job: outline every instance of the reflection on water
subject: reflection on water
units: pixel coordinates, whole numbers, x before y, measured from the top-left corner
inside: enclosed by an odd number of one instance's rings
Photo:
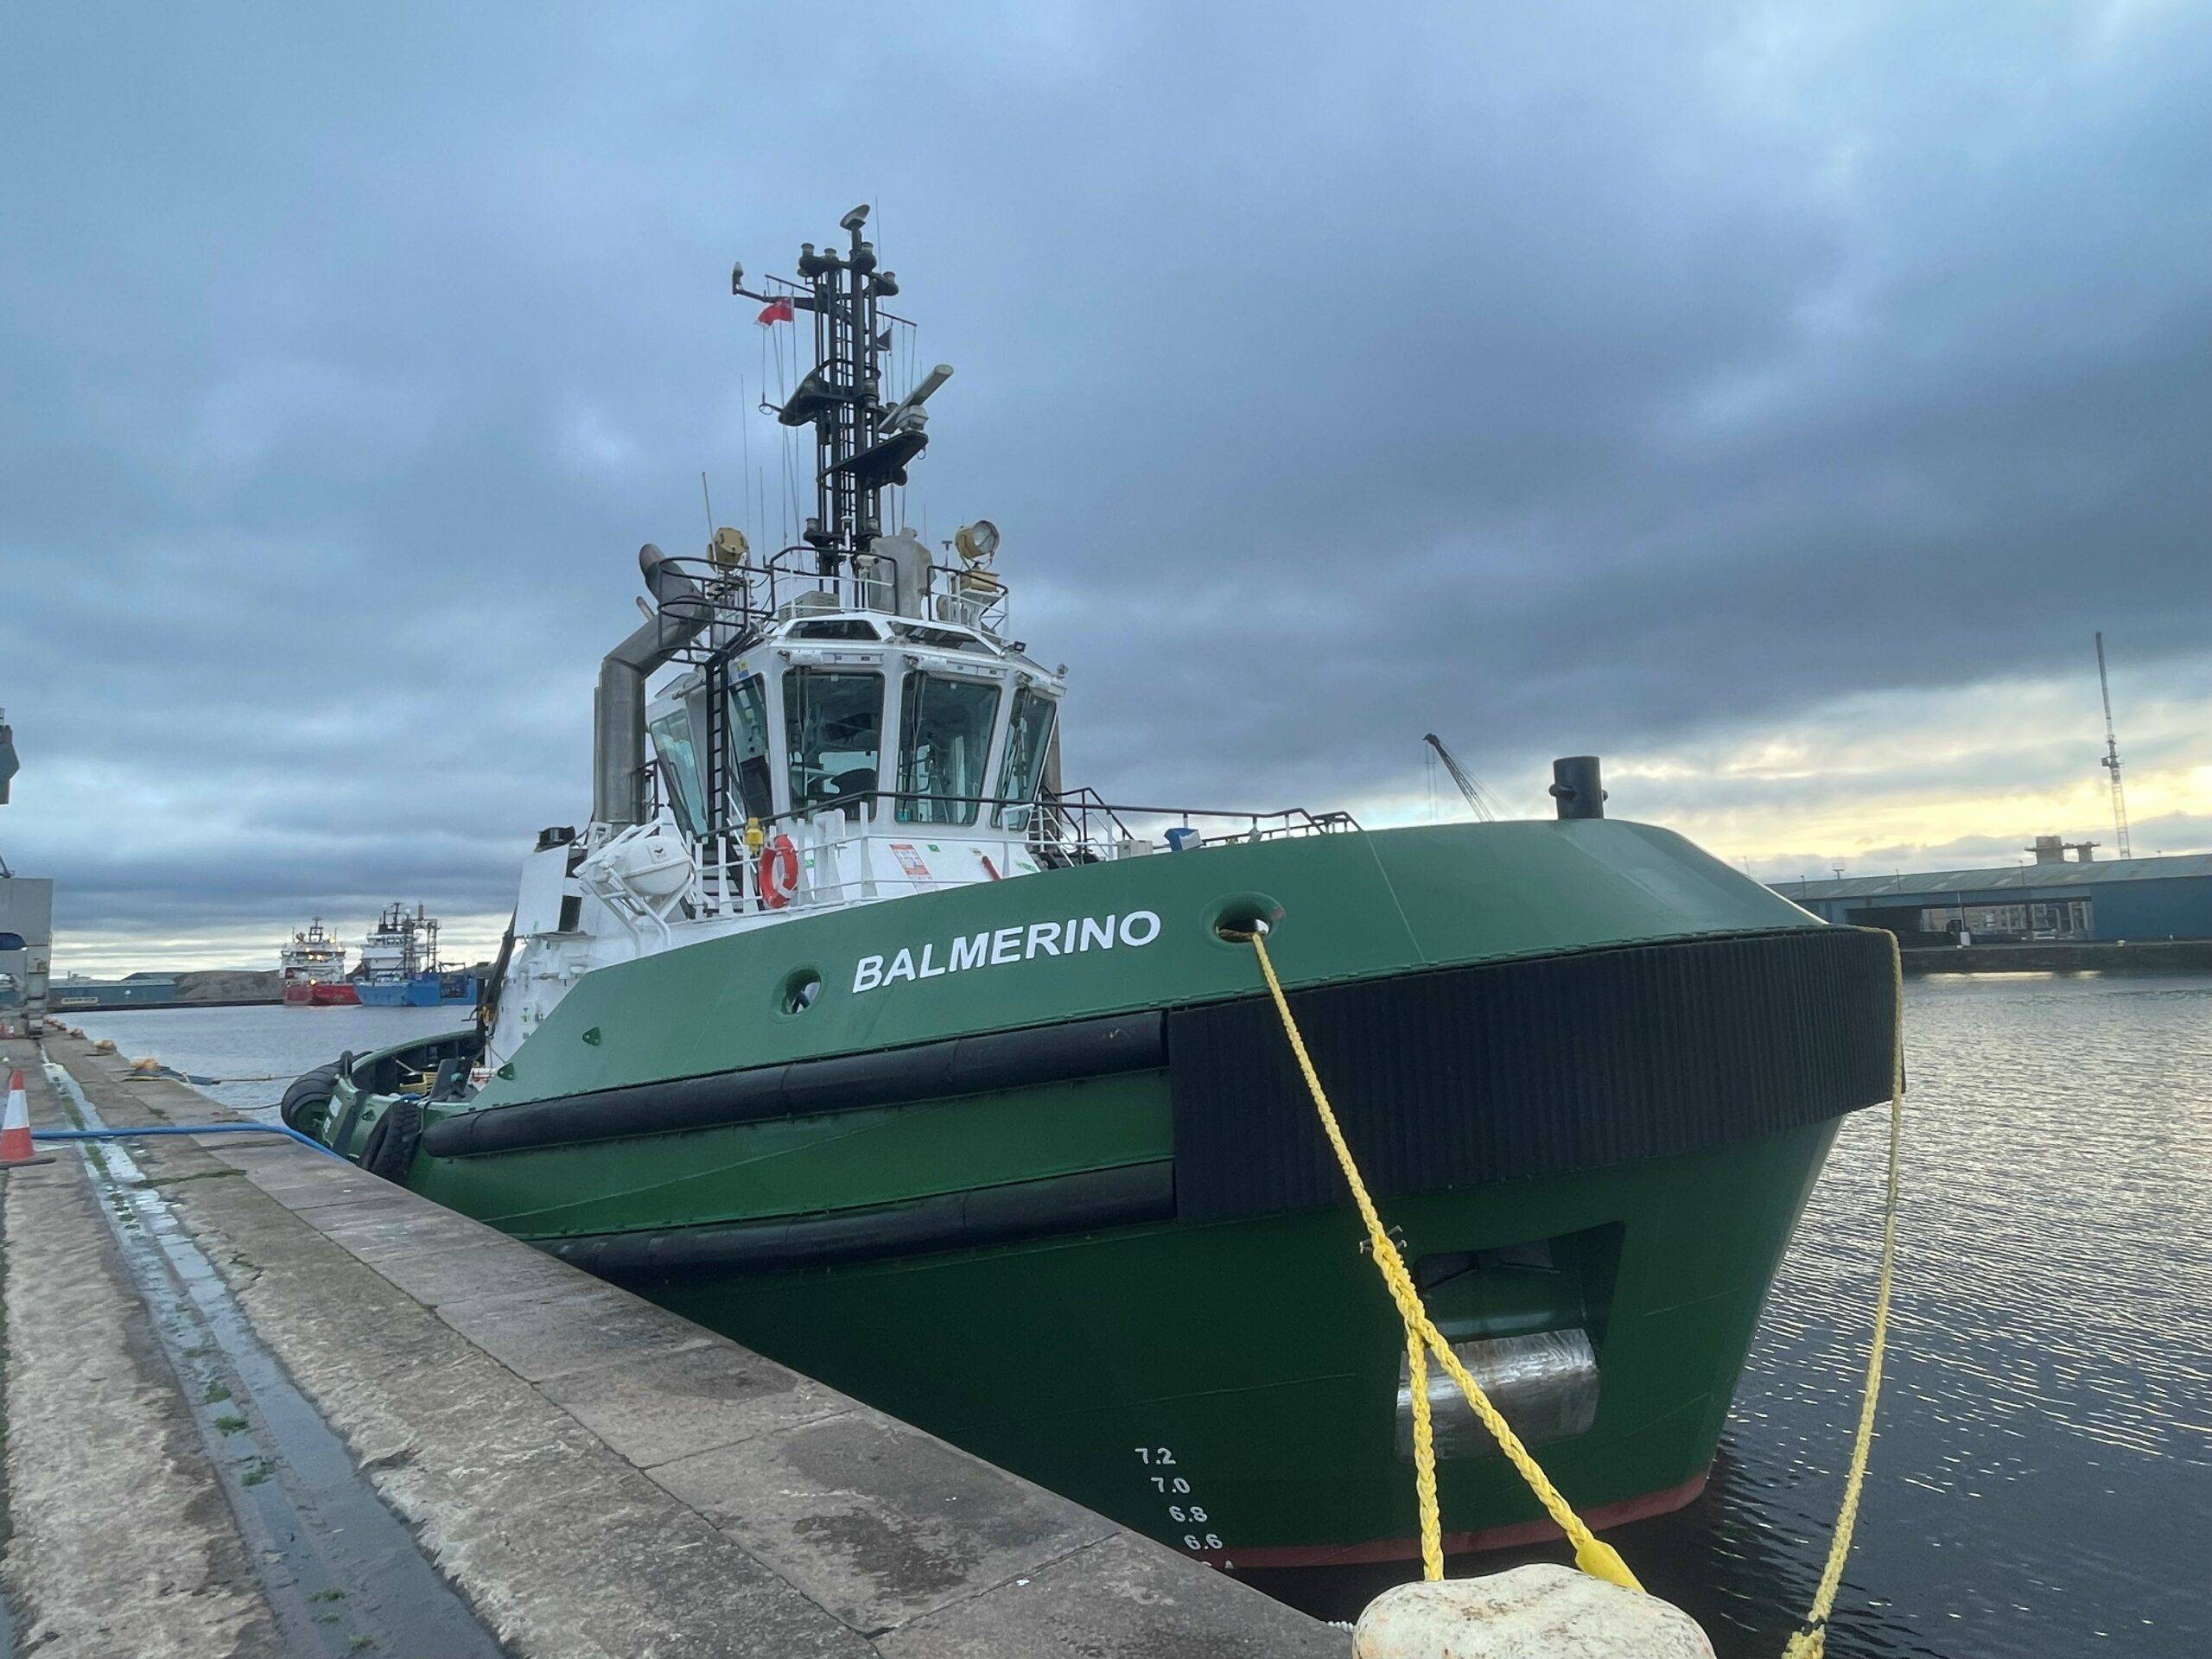
[[[1932,979],[1909,985],[1907,1165],[1889,1379],[1859,1531],[1828,1646],[1835,1659],[1993,1659],[2099,1652],[2166,1659],[2212,1651],[2212,976]],[[1698,1616],[1725,1659],[1774,1656],[1810,1593],[1826,1549],[1857,1407],[1877,1253],[1885,1120],[1878,1109],[1847,1124],[1782,1274],[1748,1366],[1708,1493],[1689,1510],[1611,1535],[1646,1583]],[[297,1071],[335,1056],[459,1026],[465,1009],[251,1008],[86,1015],[87,1030],[194,1072]],[[1331,1617],[1348,1617],[1403,1568],[1268,1577],[1262,1586]],[[282,1084],[212,1090],[248,1109],[273,1107]],[[1495,1556],[1453,1570],[1491,1570]]]
[[[2212,976],[1946,978],[1909,984],[1906,1166],[1887,1382],[1857,1538],[1827,1646],[1835,1659],[1994,1659],[2106,1652],[2134,1659],[2203,1659],[2212,1643]],[[1707,1495],[1687,1510],[1610,1535],[1645,1583],[1699,1618],[1724,1659],[1773,1659],[1811,1594],[1828,1541],[1858,1404],[1878,1242],[1885,1114],[1877,1109],[1847,1123],[1798,1233],[1755,1345]],[[1266,1580],[1262,1587],[1332,1617],[1353,1617],[1370,1594],[1410,1570]],[[1501,1557],[1453,1563],[1453,1572],[1491,1571]]]

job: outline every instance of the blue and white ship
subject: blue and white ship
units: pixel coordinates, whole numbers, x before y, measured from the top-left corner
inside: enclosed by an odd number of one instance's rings
[[[437,957],[438,920],[429,917],[419,903],[411,915],[401,902],[386,906],[378,924],[364,941],[359,957],[354,988],[362,1005],[423,1007],[474,1004],[478,997],[478,980],[473,972],[442,969]]]

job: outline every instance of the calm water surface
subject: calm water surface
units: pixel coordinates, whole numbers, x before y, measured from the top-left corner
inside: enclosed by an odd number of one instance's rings
[[[1985,1659],[2093,1654],[2182,1659],[2212,1656],[2212,976],[1936,978],[1908,986],[1909,1096],[1901,1254],[1880,1435],[1829,1652],[1841,1659]],[[1712,1487],[1689,1510],[1611,1535],[1647,1584],[1696,1614],[1726,1659],[1777,1655],[1811,1591],[1827,1545],[1857,1405],[1878,1237],[1885,1115],[1872,1110],[1847,1123],[1786,1262],[1738,1396]],[[453,1009],[205,1010],[88,1016],[86,1029],[184,1069],[221,1075],[305,1069],[335,1055],[453,1027]],[[1267,1580],[1263,1587],[1331,1617],[1350,1616],[1391,1576],[1370,1570]],[[274,1105],[281,1084],[211,1090],[247,1109]]]
[[[1905,1191],[1881,1432],[1830,1653],[1890,1656],[2212,1656],[2212,976],[1940,977],[1909,985]],[[1738,1394],[1713,1495],[1688,1513],[1624,1532],[1620,1543],[1707,1622],[1725,1654],[1771,1654],[1809,1591],[1824,1551],[1857,1401],[1876,1254],[1885,1115],[1874,1111],[1847,1125],[1797,1236]]]
[[[2172,1659],[2212,1657],[2212,976],[2003,976],[1923,979],[1907,984],[1908,1097],[1899,1261],[1878,1437],[1828,1652],[1838,1659],[2003,1659],[2101,1654]],[[1847,1122],[1795,1240],[1752,1351],[1707,1495],[1687,1510],[1608,1535],[1649,1586],[1695,1614],[1725,1659],[1772,1659],[1796,1624],[1824,1560],[1856,1415],[1878,1253],[1887,1113],[1876,1109]],[[1303,1586],[1272,1577],[1262,1586],[1330,1617],[1350,1617],[1391,1577],[1371,1570]],[[1452,1570],[1491,1570],[1496,1557]]]
[[[177,1070],[200,1076],[232,1078],[277,1074],[278,1080],[209,1085],[204,1091],[233,1109],[272,1120],[284,1090],[297,1074],[334,1059],[346,1048],[362,1054],[390,1045],[461,1028],[471,1016],[467,1007],[329,1007],[319,1008],[264,1006],[65,1014],[60,1018],[94,1037],[112,1039],[124,1056],[154,1058]]]

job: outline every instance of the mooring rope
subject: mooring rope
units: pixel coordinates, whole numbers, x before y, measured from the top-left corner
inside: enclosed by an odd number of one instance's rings
[[[1891,1300],[1899,1192],[1904,1086],[1904,997],[1901,950],[1897,936],[1881,929],[1889,944],[1893,976],[1894,1016],[1891,1112],[1882,1245],[1861,1408],[1841,1500],[1829,1550],[1808,1617],[1784,1649],[1784,1659],[1822,1659],[1827,1632],[1858,1519],[1862,1488],[1870,1457],[1883,1375],[1888,1317]]]
[[[194,1086],[205,1086],[276,1081],[292,1082],[294,1074],[256,1074],[231,1077],[215,1077],[188,1073],[157,1062],[149,1065],[142,1061],[135,1063],[131,1071],[124,1076],[124,1081],[140,1081],[158,1078],[181,1082]]]
[[[1368,1232],[1368,1245],[1404,1324],[1412,1402],[1416,1491],[1424,1579],[1443,1578],[1440,1512],[1437,1496],[1433,1425],[1427,1389],[1427,1363],[1431,1354],[1455,1382],[1504,1453],[1573,1546],[1577,1567],[1599,1579],[1639,1591],[1642,1587],[1617,1551],[1594,1535],[1568,1504],[1430,1320],[1402,1255],[1382,1222],[1315,1069],[1260,931],[1242,935],[1252,944],[1269,992],[1325,1131]],[[1904,1081],[1904,995],[1901,953],[1896,936],[1886,933],[1892,971],[1893,1030],[1890,1128],[1881,1256],[1862,1404],[1831,1546],[1808,1615],[1785,1648],[1784,1659],[1823,1659],[1827,1627],[1856,1527],[1879,1397],[1893,1281],[1900,1175]]]
[[[1461,1391],[1506,1456],[1573,1546],[1576,1564],[1586,1573],[1637,1592],[1642,1586],[1614,1548],[1596,1536],[1568,1504],[1430,1319],[1407,1267],[1379,1216],[1323,1088],[1259,931],[1248,935],[1321,1122],[1368,1231],[1369,1247],[1404,1324],[1414,1417],[1414,1461],[1424,1578],[1433,1581],[1444,1576],[1440,1516],[1436,1491],[1433,1436],[1427,1392],[1427,1360],[1432,1355]]]

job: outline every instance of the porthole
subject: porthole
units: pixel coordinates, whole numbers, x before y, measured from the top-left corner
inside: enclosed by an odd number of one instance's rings
[[[1253,935],[1266,936],[1280,925],[1285,914],[1281,905],[1268,895],[1255,892],[1233,895],[1217,903],[1209,928],[1219,941],[1241,947],[1248,946]]]
[[[815,1003],[820,994],[823,983],[820,975],[811,969],[799,969],[786,976],[779,990],[778,1006],[779,1012],[788,1016],[802,1014]]]

